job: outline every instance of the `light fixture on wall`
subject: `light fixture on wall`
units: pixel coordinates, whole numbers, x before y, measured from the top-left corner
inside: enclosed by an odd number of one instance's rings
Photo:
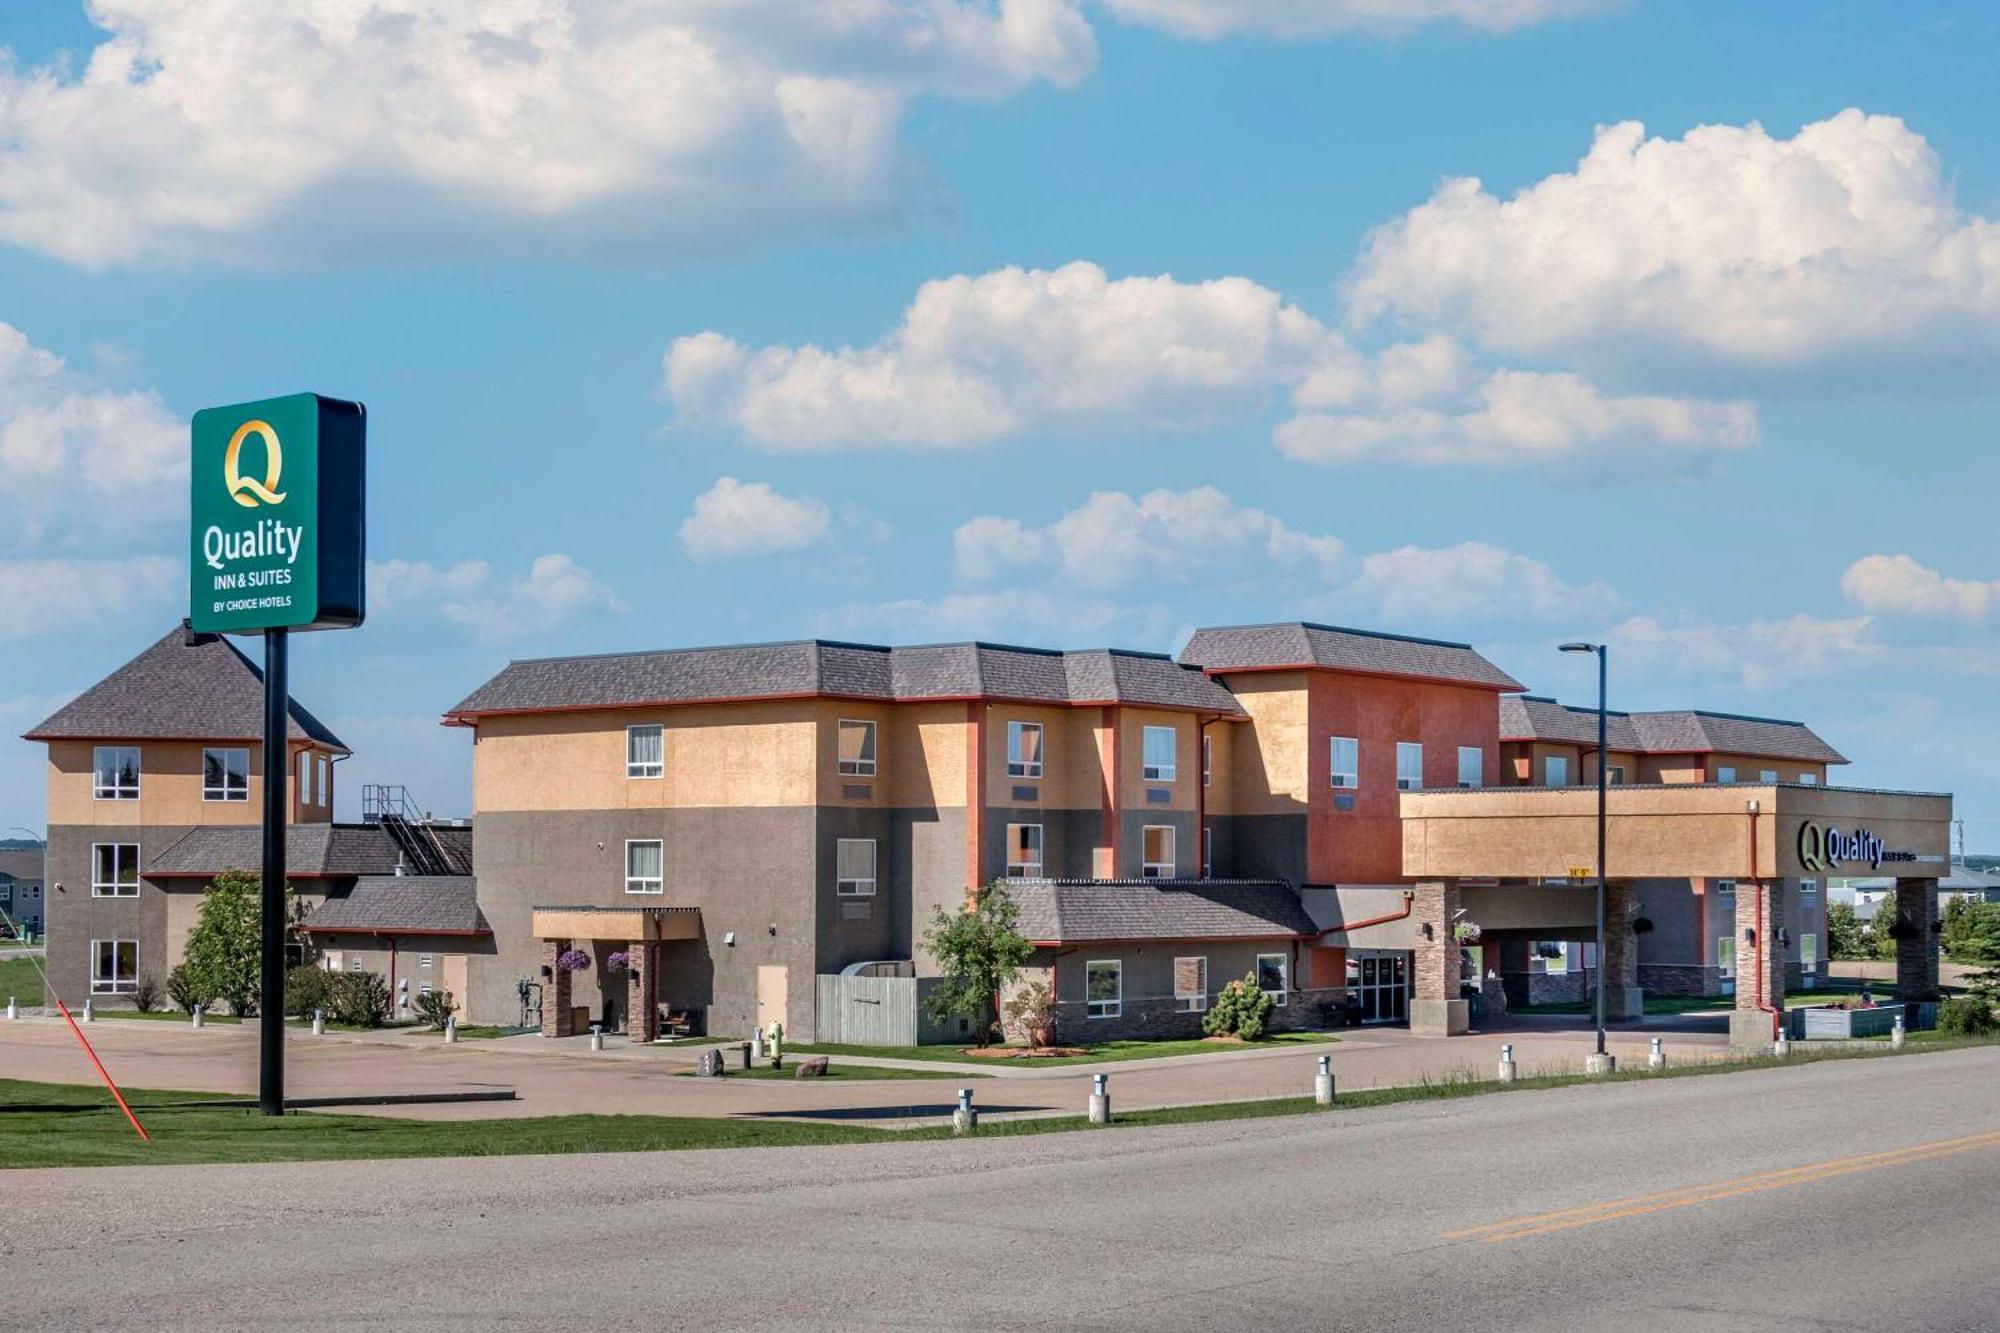
[[[726,931],[723,935],[723,942],[726,947],[734,947],[736,940],[736,935],[734,931]]]
[[[768,934],[774,938],[778,933],[778,927],[776,923],[772,923],[768,925]]]

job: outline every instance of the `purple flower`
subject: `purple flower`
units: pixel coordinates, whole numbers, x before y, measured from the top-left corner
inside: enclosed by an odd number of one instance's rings
[[[557,966],[564,971],[578,972],[588,969],[591,965],[590,955],[582,950],[570,949],[561,953],[557,960]]]
[[[630,955],[628,951],[621,950],[612,952],[607,956],[606,965],[608,970],[613,973],[625,973],[630,967]]]

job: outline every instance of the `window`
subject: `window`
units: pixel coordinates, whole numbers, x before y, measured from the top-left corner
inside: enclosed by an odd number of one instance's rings
[[[315,804],[311,783],[314,770],[311,753],[301,753],[298,758],[297,789],[297,799],[301,805]]]
[[[663,726],[659,724],[630,725],[626,729],[626,772],[629,779],[658,779],[664,775]]]
[[[1458,785],[1462,788],[1476,788],[1483,785],[1483,751],[1481,747],[1460,746],[1457,751],[1458,773]]]
[[[1086,962],[1086,993],[1087,1015],[1091,1018],[1108,1018],[1118,1016],[1122,1010],[1122,963],[1118,960],[1099,960]]]
[[[1289,964],[1285,954],[1262,954],[1257,957],[1256,964],[1257,983],[1260,990],[1273,997],[1278,1008],[1287,1005],[1288,996],[1287,973]]]
[[[1733,936],[1718,938],[1715,942],[1716,966],[1723,977],[1733,977],[1735,970],[1735,940]]]
[[[1544,785],[1550,787],[1561,787],[1569,785],[1569,766],[1567,756],[1546,756],[1544,763]]]
[[[132,994],[138,989],[137,953],[139,943],[135,940],[113,940],[92,940],[92,969],[91,990],[92,994]]]
[[[1009,877],[1040,878],[1043,873],[1043,826],[1039,824],[1007,824],[1006,829],[1006,872]]]
[[[140,752],[137,747],[99,746],[94,748],[94,798],[100,800],[137,800],[139,795],[139,776]]]
[[[1736,888],[1736,882],[1732,879],[1719,879],[1712,882],[1717,895],[1733,895]]]
[[[1759,777],[1759,783],[1774,783],[1778,781],[1778,772],[1775,770],[1760,770]]]
[[[249,764],[247,748],[206,748],[203,752],[203,801],[247,802],[248,798],[248,782]]]
[[[843,896],[873,896],[876,891],[876,842],[872,839],[838,839],[836,849],[837,894]]]
[[[1818,938],[1816,933],[1800,933],[1799,940],[1800,960],[1802,968],[1809,972],[1817,968],[1818,960]]]
[[[1418,742],[1398,742],[1396,746],[1397,786],[1399,790],[1415,790],[1423,787],[1423,746]]]
[[[1732,784],[1736,782],[1736,769],[1732,766],[1721,766],[1717,768],[1715,781],[1720,784]]]
[[[1212,785],[1212,737],[1204,733],[1201,738],[1202,782],[1202,786],[1207,787]]]
[[[121,897],[138,895],[139,846],[135,844],[94,844],[93,849],[93,870],[92,897]]]
[[[663,842],[659,840],[627,840],[625,847],[625,891],[629,894],[659,894],[663,892]]]
[[[1190,1013],[1203,1012],[1207,1007],[1207,958],[1203,956],[1177,957],[1173,960],[1174,998],[1176,1012]]]
[[[1144,826],[1143,831],[1143,878],[1172,878],[1175,873],[1175,829],[1171,826]]]
[[[1800,897],[1809,899],[1814,898],[1818,895],[1819,884],[1817,879],[1800,879],[1799,886]]]
[[[1811,773],[1801,772],[1798,777],[1798,784],[1808,786],[1816,785],[1818,781],[1817,775]]]
[[[1213,877],[1213,825],[1203,827],[1203,834],[1201,864],[1201,873],[1203,878]]]
[[[1619,785],[1626,782],[1626,768],[1621,765],[1608,765],[1606,771],[1606,780],[1608,785]]]
[[[324,807],[331,807],[333,803],[332,782],[332,772],[329,759],[324,755],[317,758],[318,784],[318,804]]]
[[[1330,738],[1330,763],[1331,785],[1337,789],[1355,789],[1358,785],[1358,742],[1356,738],[1335,736]]]
[[[837,772],[844,776],[873,776],[876,772],[876,723],[871,720],[841,719],[837,725]]]
[[[1147,781],[1172,782],[1176,776],[1176,747],[1177,733],[1173,727],[1147,726],[1142,729],[1142,778]]]
[[[1008,773],[1010,777],[1040,779],[1044,774],[1043,753],[1044,730],[1042,724],[1013,721],[1008,721],[1007,737]]]

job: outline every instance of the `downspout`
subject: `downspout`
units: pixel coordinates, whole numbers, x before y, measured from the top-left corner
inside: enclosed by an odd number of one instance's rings
[[[1210,772],[1207,727],[1220,719],[1218,715],[1199,722],[1197,729],[1197,757],[1200,770],[1197,775],[1195,802],[1196,806],[1196,829],[1197,879],[1206,880],[1209,876],[1209,838],[1207,822],[1206,789]]]
[[[1405,890],[1403,894],[1403,905],[1400,910],[1340,925],[1331,929],[1345,933],[1355,930],[1408,918],[1413,912],[1414,891]]]
[[[1753,802],[1747,813],[1749,820],[1750,871],[1749,876],[1756,894],[1756,927],[1758,956],[1756,966],[1755,1008],[1770,1015],[1774,1041],[1779,1033],[1780,1015],[1778,1010],[1768,1002],[1765,980],[1766,974],[1764,959],[1769,956],[1770,946],[1766,931],[1764,885],[1757,872],[1757,810]]]

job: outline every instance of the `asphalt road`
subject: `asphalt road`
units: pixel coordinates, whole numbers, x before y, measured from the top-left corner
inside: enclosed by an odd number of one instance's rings
[[[2000,1224],[2000,1051],[1988,1049],[1695,1078],[1553,1090],[1264,1121],[997,1140],[755,1152],[1,1173],[0,1328],[584,1328],[1581,1329],[1642,1333],[1726,1329],[1993,1330],[2000,1320],[1992,1238]]]

